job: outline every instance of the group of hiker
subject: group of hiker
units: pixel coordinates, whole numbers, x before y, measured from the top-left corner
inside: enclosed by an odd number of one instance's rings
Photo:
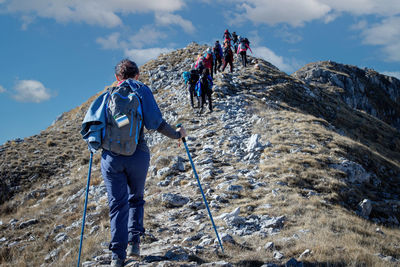
[[[144,190],[146,178],[150,162],[150,152],[144,137],[144,127],[148,130],[155,130],[172,139],[182,139],[185,144],[186,131],[181,125],[176,129],[165,121],[154,97],[151,90],[144,84],[138,81],[140,73],[137,64],[127,58],[116,64],[115,71],[116,82],[93,101],[86,114],[82,124],[81,134],[88,145],[91,155],[89,167],[91,167],[92,158],[94,153],[101,149],[101,170],[108,197],[111,237],[109,248],[112,253],[111,266],[118,267],[124,267],[126,256],[140,256],[140,240],[145,231],[143,224],[144,208]],[[199,56],[196,62],[192,64],[190,72],[185,72],[184,77],[189,89],[191,107],[194,107],[194,94],[202,113],[207,96],[210,113],[212,110],[212,98],[213,75],[222,68],[223,72],[228,63],[233,73],[233,54],[232,47],[237,55],[241,55],[243,67],[247,65],[246,52],[250,47],[247,38],[240,38],[235,32],[231,35],[227,29],[224,34],[223,48],[217,40],[214,47],[207,49],[205,53]],[[87,193],[89,188],[90,173],[89,169]],[[78,266],[80,261],[81,245],[79,251]],[[84,220],[83,220],[81,239],[82,243]],[[84,217],[86,213],[86,197]]]
[[[195,63],[191,65],[191,70],[183,72],[183,77],[187,86],[191,105],[194,109],[194,96],[196,96],[200,115],[204,110],[204,105],[206,101],[206,97],[208,98],[209,112],[212,112],[212,99],[211,99],[214,75],[218,72],[223,72],[229,63],[231,74],[233,70],[234,53],[240,57],[243,67],[247,67],[247,52],[248,48],[252,52],[250,48],[250,43],[248,39],[237,35],[236,32],[230,33],[228,29],[226,29],[223,36],[224,39],[222,47],[218,39],[215,43],[213,47],[209,47],[205,52],[198,55]]]

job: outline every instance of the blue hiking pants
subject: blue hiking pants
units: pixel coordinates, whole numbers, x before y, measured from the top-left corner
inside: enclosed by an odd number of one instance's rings
[[[143,198],[145,182],[150,160],[150,154],[139,149],[138,148],[132,156],[128,156],[116,155],[106,150],[103,150],[101,164],[101,172],[107,189],[109,206],[109,212],[111,228],[111,240],[109,248],[112,252],[112,257],[115,258],[125,259],[128,242],[140,243],[140,237],[145,231],[143,224],[144,204],[145,202]]]

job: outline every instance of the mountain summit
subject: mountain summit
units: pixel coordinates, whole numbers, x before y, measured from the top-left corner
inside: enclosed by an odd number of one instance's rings
[[[315,63],[307,66],[290,76],[262,59],[250,57],[250,64],[244,69],[236,60],[234,73],[217,73],[214,78],[214,109],[212,113],[199,115],[190,108],[187,90],[181,76],[207,47],[193,43],[186,47],[161,56],[141,66],[141,80],[151,88],[165,118],[170,124],[183,123],[188,132],[187,142],[225,249],[225,255],[221,253],[184,149],[175,142],[153,132],[146,134],[152,157],[146,184],[144,221],[146,232],[141,245],[143,257],[130,259],[126,266],[285,266],[397,266],[400,259],[400,134],[395,116],[398,111],[399,81],[370,71],[330,62]],[[94,96],[80,106],[64,114],[51,126],[35,136],[8,142],[0,147],[0,188],[1,192],[0,221],[0,265],[5,266],[72,266],[76,264],[88,166],[89,153],[79,133],[82,119]],[[99,171],[100,153],[94,159],[83,250],[83,266],[107,266],[110,262],[107,194]]]

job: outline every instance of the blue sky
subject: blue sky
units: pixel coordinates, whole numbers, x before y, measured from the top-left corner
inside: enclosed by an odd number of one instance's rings
[[[6,141],[38,134],[55,120],[57,116],[78,106],[94,94],[113,82],[113,68],[120,59],[128,57],[141,64],[163,53],[184,47],[192,41],[212,45],[216,40],[220,40],[226,28],[250,39],[254,55],[265,59],[289,74],[308,63],[323,60],[331,60],[341,63],[371,68],[383,73],[400,78],[400,0],[248,0],[244,1],[230,0],[145,0],[0,0],[0,113],[0,145]]]

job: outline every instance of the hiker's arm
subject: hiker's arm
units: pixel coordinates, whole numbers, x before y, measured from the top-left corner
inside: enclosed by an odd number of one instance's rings
[[[252,54],[252,51],[249,45],[247,45],[248,48],[251,52]]]
[[[141,102],[143,111],[143,122],[147,130],[154,130],[158,129],[162,122],[163,118],[158,106],[150,89],[146,86],[143,86],[138,89],[137,90],[141,98]]]
[[[177,131],[170,126],[165,120],[163,120],[160,125],[157,129],[157,131],[166,136],[172,139],[178,139],[182,138],[182,135],[180,131]]]

